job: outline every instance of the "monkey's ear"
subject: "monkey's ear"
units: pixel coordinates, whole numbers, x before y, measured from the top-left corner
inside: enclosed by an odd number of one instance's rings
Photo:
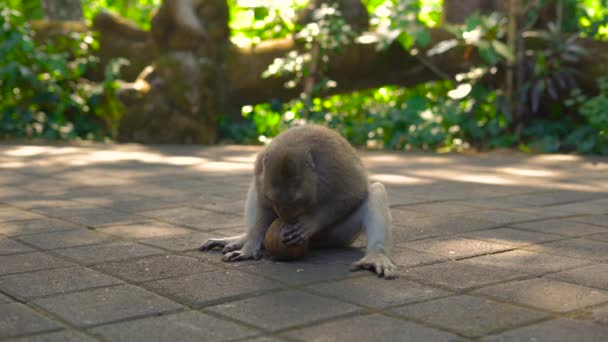
[[[314,159],[311,152],[309,150],[307,153],[307,162],[308,166],[312,169],[315,169],[315,164]]]

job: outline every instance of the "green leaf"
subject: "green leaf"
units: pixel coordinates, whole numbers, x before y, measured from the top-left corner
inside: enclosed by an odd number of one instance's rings
[[[515,58],[511,50],[508,46],[500,41],[496,40],[491,41],[492,46],[496,52],[510,63],[512,63],[515,59]]]

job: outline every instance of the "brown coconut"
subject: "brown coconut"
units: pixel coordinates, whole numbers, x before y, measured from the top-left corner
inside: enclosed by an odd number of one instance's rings
[[[267,252],[276,260],[291,260],[299,258],[303,256],[308,252],[309,246],[309,240],[300,245],[287,246],[283,243],[281,237],[281,230],[285,222],[278,217],[269,227],[266,233],[264,241],[264,246]]]

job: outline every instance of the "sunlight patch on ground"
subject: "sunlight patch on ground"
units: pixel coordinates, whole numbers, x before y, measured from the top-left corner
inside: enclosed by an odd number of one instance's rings
[[[411,177],[395,174],[374,174],[370,177],[372,181],[377,181],[386,184],[406,185],[409,184],[429,184],[433,182],[433,181],[426,179]]]
[[[497,171],[517,176],[532,177],[555,177],[559,175],[559,172],[552,171],[539,169],[523,168],[517,168],[510,167],[506,168],[502,168]]]

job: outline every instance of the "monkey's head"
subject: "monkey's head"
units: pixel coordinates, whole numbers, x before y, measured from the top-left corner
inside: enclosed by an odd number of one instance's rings
[[[315,165],[311,153],[306,149],[291,149],[281,149],[266,153],[262,156],[263,173],[261,184],[262,195],[271,202],[276,213],[285,221],[293,221],[308,209],[316,202],[317,176],[315,169]]]

